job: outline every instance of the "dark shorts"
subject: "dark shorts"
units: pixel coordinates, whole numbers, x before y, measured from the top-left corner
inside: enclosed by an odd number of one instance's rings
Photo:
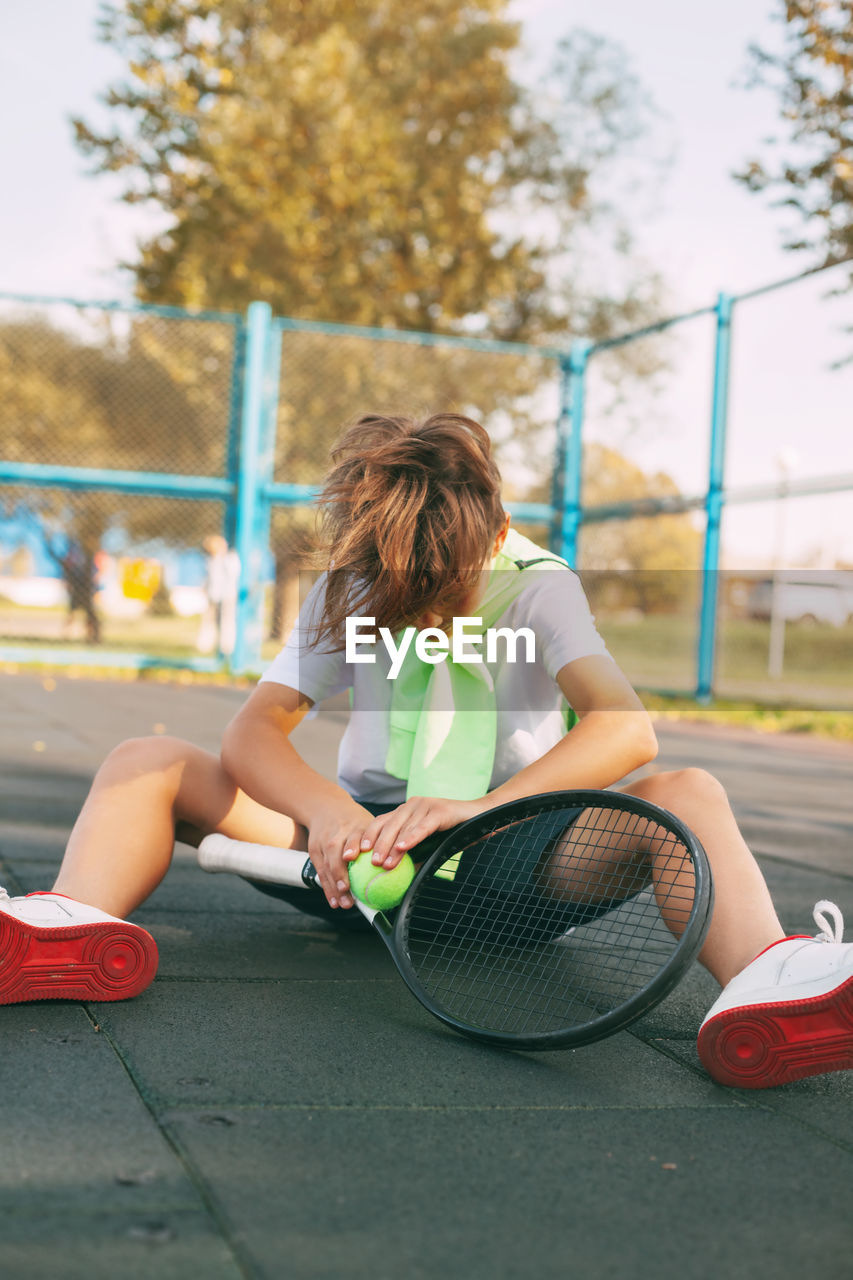
[[[340,929],[360,929],[371,928],[368,922],[356,906],[349,909],[331,907],[321,890],[313,891],[248,879],[248,883],[261,892],[292,905],[304,913],[330,922]],[[398,807],[398,804],[377,804],[372,802],[356,799],[356,803],[367,809],[374,816],[387,813]],[[441,832],[442,837],[447,833]]]
[[[473,860],[477,868],[466,887],[468,892],[483,897],[498,895],[504,903],[528,900],[543,853],[560,835],[571,817],[563,810],[540,814],[527,830],[534,837],[530,842],[530,852],[521,854],[516,849],[510,859],[500,857],[500,835],[491,836],[493,856],[483,862]],[[321,891],[312,892],[288,886],[248,880],[259,891],[288,903],[306,914],[329,921],[341,929],[361,929],[371,927],[357,908],[331,908]],[[546,936],[556,936],[571,928],[598,918],[625,899],[606,900],[585,904],[566,902],[543,903],[539,891],[536,896],[542,904],[537,913],[537,938],[530,941],[540,941]],[[427,838],[412,854],[418,862],[418,849],[424,858],[453,833],[453,827]],[[376,817],[400,806],[356,800]]]

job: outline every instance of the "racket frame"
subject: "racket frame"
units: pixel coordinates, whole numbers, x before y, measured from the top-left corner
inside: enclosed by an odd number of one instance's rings
[[[383,940],[403,981],[422,1006],[447,1026],[469,1038],[506,1048],[546,1050],[577,1046],[605,1038],[637,1021],[671,992],[700,951],[709,928],[713,906],[713,882],[707,857],[697,838],[672,812],[630,794],[598,790],[568,790],[541,793],[496,806],[449,830],[436,844],[436,835],[429,838],[434,847],[420,866],[400,904],[388,912],[377,910],[355,899],[355,905]],[[649,983],[614,1009],[593,1020],[571,1028],[527,1034],[499,1031],[459,1019],[441,1006],[420,979],[404,941],[407,924],[422,885],[463,848],[525,818],[557,810],[593,808],[631,813],[654,823],[677,838],[690,854],[694,875],[693,903],[681,936],[676,941],[672,952]],[[322,892],[314,865],[304,852],[243,843],[215,835],[204,838],[199,849],[199,862],[207,871],[232,871],[244,877]],[[417,860],[417,846],[408,852]],[[238,857],[234,846],[242,847]]]
[[[401,977],[419,1002],[438,1019],[456,1031],[477,1040],[507,1048],[545,1050],[572,1047],[602,1039],[632,1024],[665,998],[673,990],[702,947],[710,924],[713,905],[713,882],[707,856],[695,835],[671,812],[642,799],[624,793],[595,790],[574,790],[542,793],[494,807],[451,830],[420,867],[391,921],[387,918],[372,921],[388,947]],[[579,1027],[528,1034],[501,1032],[461,1020],[441,1007],[419,978],[402,940],[420,886],[464,846],[474,843],[513,821],[563,808],[584,810],[590,808],[628,812],[657,824],[675,836],[690,853],[694,874],[693,902],[685,927],[673,950],[652,980],[618,1007]]]

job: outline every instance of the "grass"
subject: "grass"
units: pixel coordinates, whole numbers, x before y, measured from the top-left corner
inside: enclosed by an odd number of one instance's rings
[[[779,679],[768,676],[769,624],[745,620],[724,620],[719,627],[715,685],[721,696],[734,692],[741,699],[773,703],[803,703],[853,711],[853,625],[839,628],[824,624],[789,624],[786,629],[784,671]],[[686,693],[694,688],[698,639],[696,618],[677,616],[650,616],[639,620],[601,617],[596,620],[614,658],[638,686]]]
[[[853,742],[853,626],[838,628],[823,624],[789,624],[786,628],[784,670],[779,679],[768,676],[769,624],[751,620],[723,620],[719,626],[714,701],[701,706],[691,694],[695,686],[698,631],[695,617],[650,616],[640,620],[599,617],[597,621],[615,659],[642,692],[645,705],[657,717],[745,727],[763,732],[808,734],[838,741]]]
[[[830,740],[853,743],[853,712],[770,705],[747,700],[716,699],[708,705],[702,705],[690,698],[643,693],[643,702],[655,719],[676,720],[745,728],[765,733],[794,733],[819,737]]]
[[[102,620],[102,644],[104,648],[129,652],[145,652],[156,658],[168,659],[185,659],[197,656],[196,642],[199,630],[199,619],[194,617],[144,615],[139,618],[107,618]],[[63,608],[26,609],[0,600],[0,636],[2,640],[15,645],[28,645],[87,650],[91,647],[80,637],[83,627],[80,613],[76,616],[72,638],[67,637],[67,611]]]

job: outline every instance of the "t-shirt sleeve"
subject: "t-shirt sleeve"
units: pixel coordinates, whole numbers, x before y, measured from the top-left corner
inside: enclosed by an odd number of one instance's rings
[[[583,657],[608,654],[607,646],[598,631],[579,577],[571,570],[531,571],[536,578],[515,602],[519,607],[518,622],[531,627],[536,635],[537,658],[552,679],[556,680],[557,674],[566,664]]]
[[[327,576],[323,574],[310,591],[300,611],[294,628],[285,645],[262,676],[260,683],[269,682],[281,684],[294,688],[316,703],[348,688],[351,682],[350,669],[346,663],[344,650],[328,651],[329,640],[325,640],[317,647],[315,628],[322,615]]]

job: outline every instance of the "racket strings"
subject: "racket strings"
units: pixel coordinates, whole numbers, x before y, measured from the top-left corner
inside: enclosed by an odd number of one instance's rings
[[[599,807],[538,813],[491,831],[457,852],[450,879],[445,868],[425,879],[411,903],[405,923],[404,947],[414,975],[436,1006],[461,1023],[518,1036],[542,1034],[584,1024],[635,997],[655,979],[672,954],[694,908],[695,878],[691,851],[677,833],[641,814]]]

